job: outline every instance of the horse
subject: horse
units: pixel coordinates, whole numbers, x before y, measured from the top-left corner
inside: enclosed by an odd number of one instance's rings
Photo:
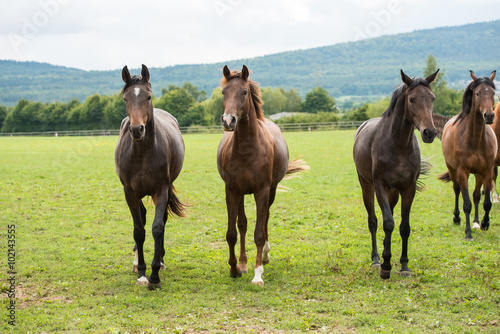
[[[419,142],[414,132],[417,128],[421,133],[421,137],[424,143],[432,143],[437,133],[432,119],[434,95],[429,85],[435,79],[439,70],[424,79],[420,78],[410,78],[401,70],[402,83],[393,92],[389,106],[380,118],[371,119],[363,123],[356,132],[353,148],[353,155],[359,181],[361,186],[364,205],[368,214],[368,225],[371,235],[372,247],[371,256],[373,268],[378,268],[380,277],[384,279],[390,278],[391,268],[391,238],[394,226],[393,210],[401,195],[401,212],[400,235],[402,239],[401,269],[399,274],[404,277],[411,277],[411,272],[408,267],[408,257],[407,253],[410,230],[410,210],[416,192],[421,186],[416,184],[420,175],[429,172],[430,164],[421,159]],[[378,223],[374,207],[374,193],[383,215],[383,228],[385,235],[383,243],[382,264],[377,249],[376,235]]]
[[[476,183],[473,198],[475,209],[473,228],[487,230],[490,224],[489,213],[492,206],[490,192],[493,180],[493,169],[498,147],[497,139],[492,128],[485,124],[492,124],[495,116],[493,109],[495,89],[494,80],[496,71],[492,72],[489,77],[476,77],[473,71],[469,71],[473,81],[467,86],[463,95],[462,112],[450,119],[445,126],[442,142],[442,150],[448,171],[438,178],[445,182],[452,181],[455,194],[454,223],[460,224],[460,214],[458,206],[460,192],[463,199],[463,209],[466,219],[465,240],[473,240],[470,222],[470,215],[472,207],[468,191],[468,180],[471,173],[475,175]],[[478,212],[482,186],[483,184],[485,197],[483,206],[485,213],[481,225],[479,225]]]
[[[498,145],[497,154],[496,154],[494,170],[494,178],[492,184],[492,188],[491,192],[492,196],[492,202],[495,203],[499,203],[498,192],[497,194],[496,187],[496,179],[498,175],[498,168],[496,167],[500,166],[500,145]],[[499,140],[500,142],[500,103],[498,103],[495,108],[494,111],[495,116],[493,123],[490,125],[495,133],[497,140],[497,144]],[[500,102],[500,95],[498,98]]]
[[[253,194],[256,204],[257,215],[254,236],[257,252],[253,283],[263,287],[264,283],[262,276],[264,271],[263,265],[269,262],[270,244],[268,240],[268,232],[269,210],[274,201],[278,184],[286,174],[296,173],[307,170],[308,166],[302,160],[297,159],[289,163],[289,156],[288,147],[279,127],[271,121],[264,118],[262,107],[261,91],[257,83],[249,79],[249,69],[244,64],[241,72],[235,71],[230,71],[226,64],[223,69],[223,77],[221,81],[223,99],[224,113],[221,118],[222,126],[225,130],[217,150],[217,165],[219,173],[225,184],[225,188],[228,223],[226,238],[229,248],[230,277],[241,277],[243,273],[247,273],[247,257],[245,247],[245,240],[247,229],[247,220],[244,209],[244,195]],[[240,253],[238,266],[234,249],[237,242],[238,234],[236,228],[236,220],[240,236]]]
[[[164,268],[163,258],[165,254],[164,245],[164,232],[165,224],[169,215],[184,216],[185,205],[177,198],[173,184],[180,173],[183,165],[185,148],[177,120],[170,114],[164,110],[153,108],[152,99],[152,89],[149,81],[150,75],[147,67],[142,65],[141,76],[131,76],[126,65],[122,70],[122,78],[125,83],[122,92],[128,115],[122,122],[119,137],[115,151],[115,161],[116,171],[123,186],[126,201],[130,210],[134,224],[135,258],[133,264],[133,268],[139,277],[136,283],[147,286],[150,290],[161,286],[159,270]],[[154,256],[151,266],[152,270],[151,275],[147,279],[143,248],[145,237],[146,209],[141,199],[150,195],[156,208],[152,228],[152,233],[154,240]]]
[[[446,116],[438,114],[433,113],[433,121],[435,126],[437,130],[437,137],[440,141],[442,138],[443,132],[445,124],[447,123],[450,118],[449,116]]]

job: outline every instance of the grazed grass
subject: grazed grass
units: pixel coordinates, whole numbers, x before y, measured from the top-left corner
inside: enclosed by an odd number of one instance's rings
[[[132,221],[114,168],[113,153],[117,137],[69,138],[0,138],[1,163],[0,204],[3,219],[0,228],[4,241],[8,224],[16,224],[18,284],[16,292],[17,332],[103,332],[107,333],[278,332],[284,333],[308,331],[350,333],[370,333],[391,332],[494,333],[500,330],[499,205],[493,207],[490,231],[473,231],[474,242],[464,242],[464,227],[452,224],[453,196],[451,186],[437,181],[436,176],[445,171],[439,142],[422,146],[423,156],[429,157],[434,167],[425,182],[428,189],[417,196],[412,209],[409,250],[411,278],[397,277],[401,245],[398,230],[393,235],[393,276],[384,282],[370,268],[370,241],[366,218],[352,157],[353,131],[286,133],[291,157],[301,156],[312,168],[304,177],[282,182],[293,190],[279,193],[271,211],[270,227],[271,263],[265,267],[264,288],[252,285],[253,270],[239,279],[231,279],[228,274],[224,185],[216,170],[216,149],[221,135],[185,135],[187,153],[183,171],[175,184],[181,198],[191,204],[186,218],[168,220],[165,233],[166,271],[161,273],[162,289],[149,291],[135,284],[136,275],[132,273]],[[151,213],[155,210],[149,201],[146,206],[149,210],[145,250],[148,267],[152,261]],[[3,297],[4,315],[0,315],[0,330],[13,330],[7,323],[7,299]],[[250,264],[255,262],[255,246],[251,239],[252,222],[247,243]],[[254,201],[249,196],[246,203],[249,222],[255,221]],[[380,253],[383,234],[380,226],[378,239]],[[7,277],[6,268],[2,265],[2,276]],[[5,251],[0,263],[7,263]],[[399,221],[399,205],[395,217]]]

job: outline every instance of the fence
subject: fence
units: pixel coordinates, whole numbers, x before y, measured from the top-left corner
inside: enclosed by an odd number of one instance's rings
[[[351,122],[330,122],[308,123],[293,123],[279,124],[279,126],[283,132],[312,131],[348,130],[355,129],[361,125],[362,121],[355,121]],[[47,137],[70,136],[117,136],[121,130],[115,129],[113,130],[89,130],[67,131],[28,132],[0,133],[0,136],[43,136]],[[223,131],[221,126],[193,126],[189,127],[180,127],[182,134],[212,133],[222,133]]]

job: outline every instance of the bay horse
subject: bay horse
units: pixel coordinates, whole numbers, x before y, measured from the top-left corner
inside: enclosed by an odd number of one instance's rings
[[[492,203],[499,203],[498,194],[496,190],[496,181],[498,174],[498,166],[500,166],[500,145],[498,145],[495,161],[494,172],[494,179],[492,183],[492,191],[491,189],[492,197]],[[500,140],[500,96],[498,97],[499,101],[494,110],[495,117],[493,123],[490,125],[495,133],[497,140],[497,144]]]
[[[473,71],[469,71],[473,81],[467,86],[463,95],[462,111],[447,122],[444,131],[442,143],[442,149],[448,172],[440,176],[439,179],[446,182],[452,181],[455,194],[454,224],[460,224],[460,214],[458,204],[460,192],[463,199],[463,209],[466,219],[465,240],[473,240],[470,222],[470,215],[472,207],[468,191],[468,180],[471,173],[475,176],[476,181],[473,199],[475,210],[473,228],[487,230],[490,224],[489,213],[492,206],[490,195],[493,179],[493,169],[498,146],[497,140],[493,129],[485,124],[492,124],[495,116],[493,109],[495,89],[494,80],[496,71],[492,72],[489,77],[476,77]],[[484,191],[485,197],[483,207],[485,212],[481,225],[479,225],[478,210],[481,194],[481,185],[484,185]]]
[[[223,77],[221,81],[224,110],[221,120],[222,125],[225,131],[218,148],[217,157],[218,172],[225,183],[226,202],[228,218],[228,226],[226,237],[229,248],[230,277],[240,277],[243,273],[247,273],[247,257],[245,247],[245,238],[247,230],[247,220],[244,209],[244,195],[253,193],[256,204],[257,215],[254,233],[254,239],[257,249],[255,273],[252,283],[263,286],[264,282],[262,278],[264,270],[263,265],[269,262],[270,245],[268,239],[268,230],[269,210],[275,199],[278,183],[288,174],[304,171],[308,168],[302,160],[295,160],[289,163],[289,154],[287,144],[278,126],[270,120],[264,118],[262,107],[261,91],[258,84],[249,79],[249,69],[244,64],[241,72],[235,71],[230,71],[227,65],[223,68]],[[236,220],[240,236],[240,253],[238,266],[234,248],[237,240]]]
[[[164,268],[163,259],[165,254],[164,245],[164,232],[165,224],[169,215],[184,216],[185,205],[175,196],[173,183],[181,171],[183,164],[185,147],[177,121],[174,117],[164,110],[153,108],[152,99],[152,89],[149,81],[150,75],[147,67],[142,65],[141,76],[131,76],[126,65],[122,70],[122,78],[125,83],[122,92],[128,115],[122,122],[119,137],[115,151],[115,161],[116,171],[124,189],[125,197],[133,219],[135,247],[134,271],[138,273],[139,277],[137,283],[152,289],[160,286],[159,269]],[[146,209],[142,201],[145,196],[151,196],[155,206],[155,213],[152,228],[152,233],[154,240],[154,256],[151,267],[152,271],[150,277],[146,279],[146,267],[143,251],[143,246],[145,239]]]
[[[412,276],[408,266],[409,259],[407,254],[410,225],[409,219],[411,206],[416,192],[419,188],[417,181],[420,175],[430,170],[430,164],[421,161],[420,146],[414,131],[418,129],[421,133],[422,140],[426,143],[432,143],[437,133],[432,117],[434,96],[429,85],[436,77],[439,70],[424,79],[420,78],[410,78],[401,70],[402,83],[394,91],[388,108],[380,118],[371,119],[363,123],[356,132],[353,150],[353,155],[358,177],[362,190],[363,201],[368,215],[368,226],[371,234],[372,248],[371,256],[372,262],[372,267],[379,268],[379,274],[381,278],[386,279],[390,278],[391,268],[391,236],[395,226],[393,215],[394,208],[401,195],[401,221],[399,230],[402,239],[401,268],[399,274],[404,277]],[[378,223],[374,207],[374,193],[383,215],[383,228],[385,235],[383,243],[382,264],[377,249],[376,235]]]

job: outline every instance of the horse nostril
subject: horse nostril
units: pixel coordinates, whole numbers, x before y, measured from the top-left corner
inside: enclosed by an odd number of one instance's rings
[[[141,133],[144,132],[145,127],[143,126],[145,125],[140,125],[139,130]]]

